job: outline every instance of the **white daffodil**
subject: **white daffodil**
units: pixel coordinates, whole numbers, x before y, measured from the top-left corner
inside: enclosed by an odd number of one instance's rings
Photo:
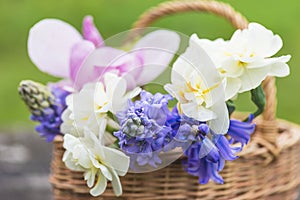
[[[120,151],[101,145],[101,139],[97,138],[94,133],[90,132],[87,128],[84,131],[84,137],[74,137],[73,135],[67,134],[64,137],[64,143],[63,145],[66,150],[63,157],[63,160],[68,168],[75,171],[79,171],[84,172],[84,178],[87,182],[88,187],[91,188],[90,194],[94,196],[98,196],[102,194],[105,190],[107,185],[107,181],[111,181],[115,195],[119,197],[122,193],[122,188],[119,176],[123,176],[127,173],[129,166],[130,158]]]
[[[197,43],[198,38],[195,34],[191,36],[188,49],[175,61],[172,69],[171,80],[172,83],[165,85],[165,89],[178,100],[179,111],[187,116],[195,119],[199,121],[207,122],[213,131],[217,133],[224,134],[227,132],[229,124],[229,118],[224,96],[224,89],[222,84],[222,80],[214,64],[206,53]]]
[[[130,92],[126,93],[126,80],[123,78],[111,73],[106,73],[104,77],[104,83],[101,82],[85,84],[81,90],[77,93],[72,94],[68,96],[66,100],[67,108],[62,115],[63,122],[61,126],[61,132],[65,134],[71,134],[75,136],[82,136],[84,127],[88,127],[92,132],[99,134],[103,134],[105,131],[107,120],[107,113],[110,112],[115,114],[116,112],[126,108],[126,104],[128,99],[138,95],[141,89],[137,88]]]
[[[256,23],[250,23],[247,29],[241,30],[237,30],[229,41],[225,41],[221,39],[213,41],[202,39],[198,40],[198,44],[201,45],[211,58],[218,68],[220,75],[224,78],[225,86],[225,93],[226,99],[230,99],[238,93],[241,93],[258,87],[267,76],[274,76],[283,77],[289,75],[289,66],[285,63],[290,60],[290,55],[273,58],[270,58],[274,55],[281,49],[283,44],[280,36],[272,34],[274,33],[261,25]]]

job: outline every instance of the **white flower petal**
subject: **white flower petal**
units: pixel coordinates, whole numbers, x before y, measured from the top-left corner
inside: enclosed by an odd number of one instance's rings
[[[111,171],[113,178],[111,184],[112,182],[112,187],[114,192],[117,197],[122,195],[122,186],[119,178],[118,175],[114,169],[111,169]]]
[[[72,119],[72,111],[68,108],[62,113],[62,117],[61,117],[63,122],[60,127],[60,132],[63,134],[70,134],[74,136],[78,135],[77,130],[76,132],[76,127],[74,127],[73,123],[74,121]]]
[[[73,149],[72,154],[73,152],[73,158],[77,160],[77,164],[83,167],[84,168],[88,169],[89,168],[92,166],[92,163],[90,159],[89,158],[89,153],[87,148],[89,147],[85,147],[81,144],[77,144]],[[81,142],[80,138],[79,141],[80,142]]]
[[[240,87],[239,93],[245,92],[250,90],[254,89],[259,86],[264,79],[265,79],[268,74],[270,70],[270,66],[267,66],[267,67],[251,69],[246,69],[244,73],[240,78],[242,82],[241,89]]]
[[[80,33],[72,26],[60,20],[54,19],[44,19],[33,26],[30,30],[28,40],[28,53],[30,58],[35,65],[42,71],[58,77],[69,77],[69,62],[71,51],[72,46],[82,40]]]
[[[84,180],[88,181],[87,182],[88,187],[90,188],[94,185],[95,181],[95,174],[93,174],[93,169],[89,170],[84,172]]]
[[[271,66],[271,69],[268,75],[272,76],[283,77],[288,76],[290,74],[290,70],[289,66],[285,63],[276,63]]]
[[[75,165],[77,164],[75,163],[70,160],[66,160],[65,163],[66,167],[73,171],[84,172],[82,171],[86,170],[79,165]]]
[[[103,165],[97,165],[99,166],[94,165],[97,167],[100,167],[98,168],[102,171],[101,172],[104,176],[104,177],[110,181],[112,181],[113,178],[111,173],[107,167]]]
[[[186,116],[190,117],[202,122],[214,119],[216,116],[214,112],[213,112],[209,109],[207,109],[202,106],[198,106],[196,102],[189,102],[191,103],[180,104],[182,111]]]
[[[205,90],[211,88],[215,88],[209,91],[210,98],[206,100],[209,105],[212,105],[214,101],[218,101],[220,99],[224,99],[224,91],[223,87],[215,87],[220,86],[221,78],[214,64],[210,58],[207,54],[201,47],[198,43],[199,39],[196,34],[192,34],[190,41],[189,46],[186,51],[186,52],[181,55],[174,64],[173,69],[175,73],[184,77],[185,81],[189,81],[191,77],[187,75],[190,74],[195,73],[196,75],[201,77],[202,84],[201,87]]]
[[[171,95],[176,98],[179,102],[184,103],[186,103],[183,97],[183,96],[180,95],[178,91],[180,91],[180,89],[176,89],[178,88],[173,84],[166,84],[165,86],[164,84],[164,89]]]
[[[274,35],[272,31],[267,29],[263,26],[257,23],[250,23],[248,27],[248,34],[249,44],[256,53],[263,56],[264,57],[270,57],[277,53],[282,47],[283,44],[281,39],[279,35]]]
[[[185,99],[189,101],[195,101],[196,103],[197,99],[194,93],[190,92],[189,93],[185,93],[184,96]],[[204,101],[200,101],[200,105],[199,103],[200,106],[203,102]]]
[[[105,190],[107,186],[107,181],[106,179],[101,172],[98,174],[98,178],[96,183],[94,187],[90,190],[90,194],[95,197],[101,195]]]
[[[240,66],[242,65],[241,61],[233,59],[227,59],[227,60],[223,62],[222,69],[225,70],[225,74],[222,74],[226,77],[229,77],[236,78],[242,75],[244,71],[245,66]]]
[[[186,82],[187,77],[189,77],[189,75],[191,72],[191,70],[189,66],[184,60],[179,57],[175,62],[172,69],[171,77],[171,81],[174,85],[176,83],[178,85],[184,85]]]
[[[119,111],[124,109],[126,106],[127,99],[126,99],[123,97],[125,94],[127,86],[126,80],[123,78],[122,78],[110,73],[109,73],[104,76],[106,87],[106,92],[110,100],[111,104],[110,112],[115,113]]]
[[[123,176],[127,173],[129,166],[130,158],[127,156],[122,152],[118,150],[111,148],[103,146],[103,150],[104,152],[105,158],[102,158],[104,163],[111,168],[117,171],[118,175]]]
[[[239,90],[241,86],[241,80],[237,78],[226,78],[225,80],[226,84],[225,89],[225,99],[226,101],[233,98],[235,96],[236,96],[239,91]]]
[[[279,51],[282,46],[282,40],[278,35],[274,35],[273,32],[267,29],[261,25],[256,23],[250,23],[247,29],[234,31],[235,32],[228,43],[222,47],[221,42],[216,42],[214,47],[212,42],[203,40],[202,45],[208,49],[209,54],[211,54],[214,61],[220,63],[219,71],[222,77],[227,78],[233,78],[228,83],[226,87],[226,99],[230,99],[235,93],[238,87],[238,81],[241,81],[241,87],[239,91],[241,93],[255,88],[265,79],[267,75],[286,76],[289,72],[288,66],[284,64],[290,60],[290,56],[283,56],[276,58],[269,58]],[[215,49],[221,49],[223,56],[220,52],[218,56],[223,58],[217,58],[216,53],[212,51]],[[234,79],[236,79],[234,84],[230,84]],[[220,48],[217,48],[218,44],[219,43]]]
[[[131,92],[130,90],[124,97],[126,99],[131,99],[139,95],[142,90],[140,87],[138,87],[134,88]]]
[[[225,102],[223,101],[219,101],[213,105],[211,109],[215,114],[217,117],[209,121],[208,122],[209,127],[217,134],[226,134],[228,130],[229,126],[229,116],[227,107]]]
[[[247,68],[250,69],[265,67],[269,65],[271,65],[277,63],[284,63],[289,61],[291,57],[290,55],[285,55],[287,56],[283,56],[272,58],[267,58],[259,60],[257,60],[254,62],[247,64]]]
[[[63,147],[66,149],[73,149],[76,144],[78,144],[78,139],[72,135],[68,134],[65,134],[64,136],[64,140]]]
[[[103,140],[104,134],[106,129],[107,123],[107,119],[105,118],[102,119],[97,121],[99,126],[99,132],[98,134],[99,142],[101,142],[101,144],[105,144],[105,140]]]
[[[100,145],[101,141],[102,140],[100,140],[102,136],[98,136],[87,127],[84,127],[84,141],[85,145],[91,148],[91,152],[92,154],[90,157],[95,166],[100,164],[98,160],[97,162],[94,157],[101,158],[105,157],[103,150],[102,145]],[[105,123],[106,125],[106,122]],[[98,156],[95,156],[96,155]]]
[[[226,57],[223,53],[227,51],[228,41],[224,41],[224,40],[220,38],[213,41],[206,39],[201,39],[197,40],[197,42],[205,51],[210,57],[216,66],[217,68],[221,67],[222,63]]]
[[[121,78],[115,74],[111,73],[106,73],[104,76],[104,81],[106,88],[106,92],[108,95],[109,96],[118,95],[122,96],[125,93],[126,89],[126,81],[122,78]]]

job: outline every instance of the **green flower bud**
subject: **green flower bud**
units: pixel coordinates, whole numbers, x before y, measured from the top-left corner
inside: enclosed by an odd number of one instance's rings
[[[55,98],[48,87],[40,83],[35,82],[30,80],[24,80],[22,81],[21,81],[18,88],[19,94],[25,103],[32,114],[37,115],[42,115],[43,111],[47,108],[49,108],[53,103],[54,105],[54,100]]]

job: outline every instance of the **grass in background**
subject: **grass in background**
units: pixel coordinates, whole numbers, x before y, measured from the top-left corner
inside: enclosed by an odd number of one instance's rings
[[[130,29],[131,25],[143,11],[163,1],[159,0],[146,1],[136,0],[112,0],[108,1],[102,0],[75,1],[71,0],[56,0],[48,1],[30,0],[26,1],[16,0],[2,0],[0,3],[0,79],[1,90],[0,88],[0,127],[4,127],[28,124],[33,124],[28,120],[29,114],[18,96],[17,89],[18,83],[23,79],[30,79],[42,82],[53,81],[58,80],[41,72],[32,64],[27,55],[26,44],[29,30],[32,25],[43,18],[57,18],[62,19],[70,23],[80,30],[83,17],[88,14],[93,15],[97,26],[105,39],[117,33]],[[292,54],[292,59],[289,64],[292,72],[290,76],[277,81],[278,89],[278,116],[282,118],[300,123],[298,102],[300,102],[300,95],[297,91],[297,88],[300,84],[300,69],[296,66],[300,62],[299,58],[300,46],[300,26],[296,25],[300,15],[297,9],[298,0],[275,1],[269,0],[262,1],[258,0],[242,1],[226,0],[250,20],[261,23],[275,32],[280,34],[284,41],[284,48],[280,51],[279,55]],[[152,26],[156,26],[176,30],[185,34],[189,35],[195,32],[201,37],[206,37],[212,39],[219,37],[229,38],[234,30],[226,21],[217,17],[211,15],[194,13],[187,13],[166,18],[158,21]],[[247,110],[254,108],[250,105],[246,95],[239,96],[238,107],[241,110]]]

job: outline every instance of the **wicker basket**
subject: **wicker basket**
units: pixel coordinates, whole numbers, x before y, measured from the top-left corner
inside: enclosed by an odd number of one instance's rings
[[[294,124],[281,120],[277,120],[275,116],[276,108],[276,91],[274,78],[268,77],[263,84],[267,99],[266,109],[261,118],[256,119],[257,127],[249,145],[240,153],[240,158],[233,162],[227,162],[225,169],[221,173],[226,184],[221,185],[211,183],[204,185],[198,184],[198,179],[190,175],[184,171],[181,165],[181,160],[178,160],[169,166],[155,172],[140,174],[128,174],[124,177],[120,177],[123,187],[123,193],[122,197],[116,198],[110,184],[104,194],[97,198],[91,197],[82,173],[68,170],[62,161],[62,157],[64,152],[62,137],[56,137],[53,146],[53,155],[51,169],[50,181],[53,187],[54,200],[78,200],[123,199],[140,199],[147,200],[168,199],[235,200],[252,200],[256,199],[263,200],[267,199],[278,200],[292,200],[297,198],[298,194],[298,187],[300,183],[300,148],[300,127]],[[237,28],[242,29],[247,27],[248,21],[228,5],[219,2],[211,1],[173,1],[171,2],[163,3],[143,14],[139,20],[135,23],[134,28],[141,28],[146,27],[154,21],[163,16],[180,12],[193,11],[203,11],[213,13],[223,17],[230,21]],[[142,29],[136,29],[131,36],[134,37]]]

